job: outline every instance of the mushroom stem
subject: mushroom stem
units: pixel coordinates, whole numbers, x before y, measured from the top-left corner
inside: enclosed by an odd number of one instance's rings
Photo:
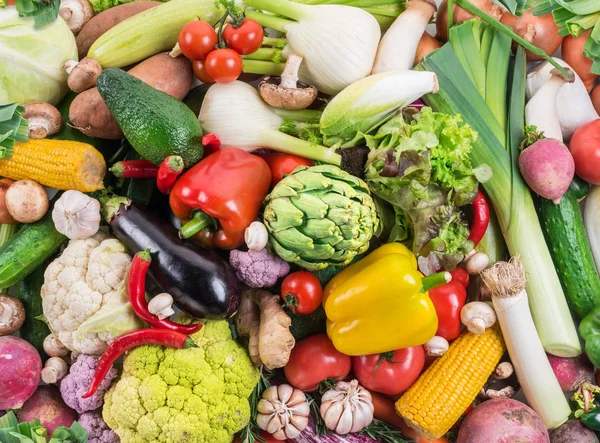
[[[283,73],[281,75],[281,80],[280,84],[282,88],[289,89],[295,89],[297,86],[298,78],[298,74],[300,66],[304,58],[296,54],[293,53],[288,56]]]
[[[73,12],[71,8],[62,8],[59,10],[59,14],[62,19],[67,22],[72,18],[73,14]]]
[[[41,376],[43,381],[48,384],[52,384],[56,383],[60,380],[66,376],[68,368],[66,362],[62,358],[58,357],[52,357],[47,360],[43,369],[42,368]]]
[[[4,327],[10,324],[13,316],[14,314],[14,309],[10,304],[6,303],[0,303],[0,327]]]
[[[67,60],[63,66],[63,68],[67,74],[70,74],[75,67],[75,66],[79,63],[75,60],[69,59],[71,60]]]
[[[157,316],[161,320],[169,317],[174,314],[174,310],[172,309],[173,299],[171,295],[167,293],[161,293],[156,296],[149,301],[148,306],[148,311],[153,314]]]

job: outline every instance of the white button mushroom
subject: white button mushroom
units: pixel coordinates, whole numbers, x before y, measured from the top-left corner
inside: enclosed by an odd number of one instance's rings
[[[46,353],[51,357],[64,357],[68,355],[70,351],[62,344],[54,334],[49,334],[44,340],[43,344],[43,348]]]
[[[440,336],[435,336],[424,345],[425,352],[428,356],[437,357],[444,355],[447,351],[449,347],[448,341],[444,338]]]
[[[496,315],[494,310],[488,303],[475,301],[464,305],[460,312],[461,321],[467,328],[471,332],[477,334],[483,334],[487,328],[489,328],[495,324],[496,320]]]
[[[92,6],[88,0],[62,0],[60,5],[59,14],[65,21],[71,31],[76,35],[79,33],[86,23],[94,17],[94,11]]]
[[[477,252],[467,257],[465,264],[465,268],[468,273],[472,275],[477,275],[484,271],[488,267],[489,263],[489,257],[483,252]]]
[[[25,112],[22,116],[28,120],[29,138],[36,139],[43,139],[60,131],[63,121],[60,112],[52,104],[41,102],[32,102],[24,104]]]
[[[148,304],[148,311],[153,314],[157,316],[161,320],[169,317],[174,314],[174,310],[172,309],[173,299],[171,295],[167,293],[161,293],[152,298]]]
[[[52,384],[56,383],[67,375],[68,369],[66,362],[62,358],[58,357],[52,357],[47,360],[43,369],[42,368],[41,377],[44,382],[48,384]]]
[[[251,223],[245,231],[245,242],[249,250],[254,251],[259,251],[263,250],[266,246],[268,242],[268,232],[266,228],[263,223],[256,221]]]

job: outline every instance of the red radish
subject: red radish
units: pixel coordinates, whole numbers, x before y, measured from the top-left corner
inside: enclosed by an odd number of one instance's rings
[[[20,338],[12,336],[0,337],[0,410],[14,409],[18,409],[22,407],[26,400],[30,398],[35,391],[40,381],[41,376],[42,364],[41,358],[35,348],[28,342]]]
[[[530,407],[514,399],[502,399],[498,398],[483,402],[468,414],[460,427],[457,441],[461,443],[497,443],[520,442],[550,443],[548,432],[542,420]]]
[[[68,427],[77,419],[77,413],[66,405],[62,399],[58,388],[51,386],[40,386],[30,398],[25,403],[19,414],[19,421],[32,421],[36,418],[40,420],[42,426],[46,427],[49,435],[60,425]]]
[[[593,431],[587,428],[578,420],[569,420],[560,426],[551,433],[550,438],[551,443],[600,443]]]
[[[551,56],[556,52],[561,45],[563,38],[559,33],[559,26],[555,23],[552,13],[538,16],[533,14],[533,9],[526,10],[518,17],[513,15],[508,12],[504,12],[501,18],[501,22],[509,26],[519,35],[529,41],[535,46],[538,47]],[[542,57],[527,51],[527,59],[530,61],[541,61]]]
[[[569,392],[577,390],[582,383],[586,382],[593,383],[594,375],[594,369],[591,363],[583,355],[575,358],[566,358],[548,355],[548,359],[555,375],[560,385],[563,392]]]
[[[537,141],[523,151],[519,157],[519,167],[522,175],[525,181],[531,189],[539,195],[543,197],[551,200],[557,205],[560,201],[562,196],[568,188],[574,176],[575,170],[575,162],[568,149],[564,144],[557,140],[553,139],[542,139]]]

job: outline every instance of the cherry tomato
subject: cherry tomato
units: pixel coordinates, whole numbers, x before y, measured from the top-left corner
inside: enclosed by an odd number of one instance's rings
[[[242,55],[245,55],[253,53],[261,47],[264,35],[263,29],[259,23],[251,19],[245,19],[239,27],[235,27],[231,24],[228,24],[223,31],[223,38],[230,48]]]
[[[282,180],[284,176],[290,174],[297,166],[314,166],[314,162],[308,159],[290,154],[260,154],[260,157],[264,159],[268,164],[271,170],[272,178],[272,186],[275,186],[278,182]]]
[[[205,60],[197,60],[192,62],[193,71],[196,77],[202,82],[208,84],[212,84],[216,82],[210,77],[206,71],[205,66]]]
[[[569,145],[569,149],[573,157],[575,164],[575,173],[584,180],[595,185],[600,185],[600,118],[578,128],[572,137]]]
[[[305,271],[299,271],[288,275],[283,281],[281,287],[281,297],[289,308],[295,313],[305,315],[314,312],[320,305],[322,301],[322,296],[323,290],[319,280],[316,276],[309,272]]]
[[[452,275],[452,281],[455,281],[467,288],[470,282],[470,277],[467,271],[463,268],[458,267],[454,270],[449,273]]]
[[[292,386],[305,391],[313,391],[317,389],[319,383],[327,379],[341,380],[349,374],[351,369],[351,358],[348,356],[336,350],[332,342],[326,334],[317,334],[298,341],[292,351],[288,362],[284,369],[285,377]]]
[[[352,357],[352,367],[354,374],[362,386],[366,387],[367,389],[389,395],[397,395],[403,393],[414,383],[421,373],[423,369],[425,361],[425,352],[422,346],[417,346],[397,350],[386,353]]]
[[[217,83],[228,83],[234,81],[241,75],[242,69],[242,60],[240,55],[235,51],[228,48],[218,49],[211,52],[208,55],[205,60],[205,69],[207,74]]]
[[[185,25],[179,34],[178,41],[182,53],[188,58],[192,60],[200,60],[205,58],[214,49],[218,42],[218,37],[214,29],[206,22],[200,20],[196,20]]]

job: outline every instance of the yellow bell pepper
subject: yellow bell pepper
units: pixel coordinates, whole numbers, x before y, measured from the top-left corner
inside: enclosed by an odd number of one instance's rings
[[[449,274],[445,273],[436,274],[425,278],[418,270],[416,258],[410,250],[400,243],[390,243],[380,247],[363,259],[336,275],[325,288],[323,296],[323,304],[327,317],[327,333],[338,351],[351,356],[375,354],[413,346],[423,345],[435,335],[438,325],[438,321],[435,308],[427,293],[423,289],[431,288],[449,281]]]

